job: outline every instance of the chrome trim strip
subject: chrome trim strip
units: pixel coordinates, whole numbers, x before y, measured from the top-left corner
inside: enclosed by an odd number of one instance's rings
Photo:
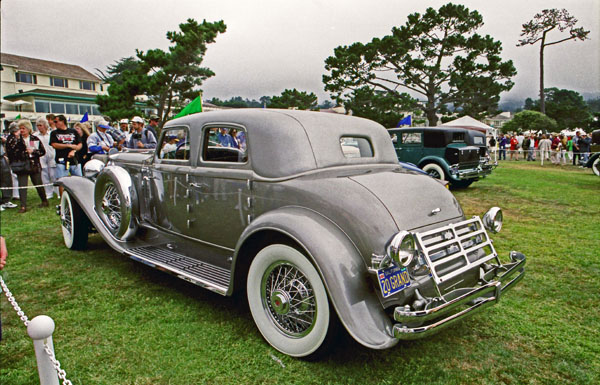
[[[501,282],[497,281],[494,281],[487,284],[460,296],[435,308],[418,311],[405,311],[403,307],[397,307],[394,312],[394,319],[399,322],[405,323],[414,322],[424,322],[441,316],[442,315],[451,311],[457,307],[466,303],[487,295],[493,292],[496,293],[494,298],[498,297],[501,289]]]

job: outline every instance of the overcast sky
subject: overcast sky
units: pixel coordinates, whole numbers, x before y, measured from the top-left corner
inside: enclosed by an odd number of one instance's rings
[[[373,2],[362,0],[171,0],[1,0],[1,46],[2,52],[80,65],[94,74],[96,68],[104,69],[122,57],[133,56],[136,49],[168,48],[165,32],[178,29],[178,24],[189,18],[211,21],[224,20],[228,28],[208,49],[203,65],[212,69],[217,74],[202,85],[205,100],[214,97],[225,99],[235,96],[258,99],[262,95],[279,95],[286,87],[317,93],[320,103],[329,97],[323,89],[324,60],[332,54],[335,47],[360,41],[365,43],[376,37],[382,37],[390,33],[392,27],[405,24],[407,15],[414,12],[423,13],[427,7],[438,8],[449,1],[412,0],[380,0]],[[462,4],[481,13],[485,24],[478,33],[488,34],[503,44],[502,59],[512,59],[518,72],[513,89],[502,95],[503,100],[528,97],[537,98],[539,73],[539,46],[516,47],[522,25],[544,8],[566,8],[590,34],[587,41],[570,41],[545,48],[545,85],[549,87],[572,89],[584,94],[600,92],[600,0],[455,0],[455,4]],[[553,35],[557,40],[567,35]]]

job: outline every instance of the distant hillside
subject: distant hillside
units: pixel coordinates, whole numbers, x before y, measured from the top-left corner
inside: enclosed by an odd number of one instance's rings
[[[500,103],[499,104],[499,109],[502,111],[507,111],[514,112],[519,109],[523,109],[525,99],[501,99]]]
[[[524,107],[526,97],[522,99],[514,98],[509,99],[502,99],[499,103],[499,109],[502,111],[508,111],[513,112]],[[585,92],[581,94],[586,101],[598,99],[600,98],[600,92]],[[533,100],[537,99],[532,97]]]

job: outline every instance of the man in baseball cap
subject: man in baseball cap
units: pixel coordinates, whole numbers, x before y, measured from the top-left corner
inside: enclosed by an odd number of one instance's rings
[[[156,147],[156,138],[152,132],[144,128],[144,120],[138,116],[134,116],[131,121],[134,131],[131,135],[130,139],[127,143],[127,147],[133,149],[147,149]]]
[[[151,114],[149,118],[149,124],[145,128],[149,130],[154,134],[155,138],[158,138],[157,129],[158,129],[159,121],[160,120],[158,116],[154,114]]]
[[[88,151],[93,154],[102,154],[107,153],[113,147],[114,143],[113,137],[106,132],[112,128],[106,120],[102,120],[96,125],[97,131],[89,136],[87,140]]]

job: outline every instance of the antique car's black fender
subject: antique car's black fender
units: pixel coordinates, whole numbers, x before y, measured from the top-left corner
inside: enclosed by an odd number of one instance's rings
[[[303,207],[287,206],[264,214],[254,220],[243,232],[236,246],[232,268],[234,272],[228,294],[232,294],[234,287],[245,286],[245,274],[244,267],[249,265],[256,252],[272,243],[280,243],[281,239],[285,238],[301,248],[315,266],[320,275],[339,318],[351,336],[364,346],[375,349],[385,349],[393,346],[399,341],[392,337],[392,325],[390,317],[386,314],[373,288],[370,284],[369,274],[365,263],[354,244],[338,226],[326,217],[312,210]]]

